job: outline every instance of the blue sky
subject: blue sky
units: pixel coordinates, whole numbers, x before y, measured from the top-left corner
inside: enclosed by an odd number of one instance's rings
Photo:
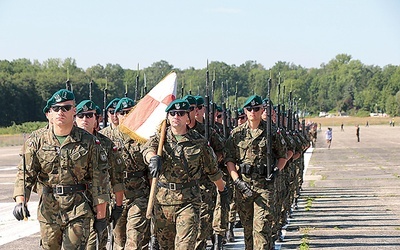
[[[290,62],[307,68],[318,67],[323,63],[327,63],[338,54],[345,53],[367,65],[377,65],[382,67],[389,64],[400,65],[400,0],[284,0],[280,1],[192,0],[179,1],[175,0],[165,1],[148,0],[144,1],[124,0],[107,1],[101,0],[72,0],[66,1],[44,0],[0,0],[0,60],[11,60],[19,58],[37,59],[42,62],[50,58],[75,58],[78,66],[84,69],[99,64],[104,66],[108,63],[119,64],[124,68],[136,69],[138,64],[141,68],[150,66],[154,62],[165,60],[177,68],[184,69],[191,67],[205,68],[207,60],[239,65],[248,60],[254,60],[269,68],[279,61]]]

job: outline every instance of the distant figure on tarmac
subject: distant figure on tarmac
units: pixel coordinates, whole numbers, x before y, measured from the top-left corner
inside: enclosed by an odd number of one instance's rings
[[[341,131],[344,132],[344,127],[343,129],[344,125],[342,122],[341,127]]]
[[[369,122],[367,120],[366,124],[366,127],[369,127]]]
[[[359,125],[356,125],[356,130],[357,142],[360,142],[360,130]]]
[[[326,141],[328,145],[328,149],[330,149],[332,138],[332,128],[327,127],[329,128],[328,129],[325,133],[326,137]]]

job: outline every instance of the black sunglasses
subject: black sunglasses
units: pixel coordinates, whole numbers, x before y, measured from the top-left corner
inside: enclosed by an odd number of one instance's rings
[[[124,110],[126,111],[123,110],[118,112],[119,114],[124,116],[125,115],[129,113],[131,111],[129,110]]]
[[[194,106],[190,106],[189,108],[189,112],[195,111],[193,110],[197,107]]]
[[[198,105],[197,108],[199,109],[201,109],[205,106],[203,105]]]
[[[112,115],[116,114],[115,113],[115,110],[108,110],[108,112]]]
[[[186,112],[187,111],[169,111],[169,115],[173,117],[173,116],[177,115],[180,116],[184,116]]]
[[[247,117],[245,116],[239,116],[238,119],[241,119],[239,120],[244,119]]]
[[[246,107],[246,110],[250,112],[252,111],[257,112],[262,108],[260,107]]]
[[[73,106],[74,105],[67,105],[61,106],[53,105],[55,106],[51,106],[51,109],[55,112],[59,112],[60,109],[64,112],[70,111]]]
[[[94,113],[78,113],[76,116],[81,119],[85,118],[84,117],[88,118],[92,118],[94,115]]]
[[[222,114],[218,114],[217,117],[218,119],[222,117]]]

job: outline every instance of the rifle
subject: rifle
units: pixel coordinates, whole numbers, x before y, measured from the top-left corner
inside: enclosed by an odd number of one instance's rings
[[[238,86],[238,82],[236,82],[235,97],[235,102],[234,113],[235,117],[233,126],[236,127],[238,126],[238,106],[237,102]]]
[[[227,117],[227,113],[225,100],[224,95],[224,90],[223,86],[224,86],[223,82],[221,83],[222,93],[221,97],[222,101],[222,113],[223,123],[222,121],[223,129],[223,134],[225,139],[229,138],[228,137]]]
[[[288,106],[287,119],[287,127],[290,132],[292,129],[292,91],[290,91],[289,94]]]
[[[108,101],[107,98],[108,93],[107,84],[107,77],[106,79],[106,83],[105,87],[103,91],[103,128],[107,127],[108,123],[108,116],[106,108],[107,106]]]
[[[23,194],[23,200],[24,198],[23,204],[23,208],[22,210],[24,219],[22,220],[27,221],[28,219],[26,213],[25,206],[26,208],[26,166],[25,151],[26,149],[25,144],[26,146],[25,133],[24,136],[24,141],[22,155],[23,171],[23,189],[24,187]]]
[[[144,91],[143,95],[144,97],[147,93],[147,85],[146,76],[144,72]]]
[[[205,102],[205,139],[206,137],[207,141],[210,141],[210,135],[209,126],[210,118],[209,114],[210,110],[210,100],[208,95],[209,89],[209,78],[208,63],[208,59],[207,61],[206,80],[206,85],[205,98],[204,96]]]
[[[66,88],[67,90],[72,91],[72,86],[69,79],[69,70],[67,67],[67,79],[65,85],[66,83]]]
[[[280,112],[281,114],[280,107],[280,71],[279,73],[277,89],[277,105],[276,120],[277,128],[279,129],[281,125],[280,118]]]
[[[138,65],[136,79],[135,92],[135,96],[134,103],[137,103],[139,97],[138,93],[139,85],[139,63]],[[127,94],[127,91],[126,92]]]
[[[212,128],[215,128],[215,112],[216,106],[214,102],[214,98],[215,82],[215,70],[214,72],[214,76],[212,81],[211,92],[211,100],[212,106],[210,112],[211,119],[210,124]]]
[[[89,100],[92,100],[92,91],[93,85],[93,81],[92,79],[89,83]]]
[[[268,80],[268,90],[267,95],[268,99],[267,104],[267,118],[268,116],[267,123],[267,169],[266,180],[269,181],[272,179],[272,173],[271,169],[272,165],[272,110],[270,98],[270,93],[272,80],[271,77]]]

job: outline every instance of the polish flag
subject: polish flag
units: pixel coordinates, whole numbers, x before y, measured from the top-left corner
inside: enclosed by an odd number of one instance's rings
[[[119,125],[119,129],[130,136],[131,138],[143,143],[156,133],[157,128],[166,117],[165,108],[176,98],[177,86],[177,75],[175,72],[171,72],[166,76],[147,94],[139,101],[125,119],[123,123]]]

